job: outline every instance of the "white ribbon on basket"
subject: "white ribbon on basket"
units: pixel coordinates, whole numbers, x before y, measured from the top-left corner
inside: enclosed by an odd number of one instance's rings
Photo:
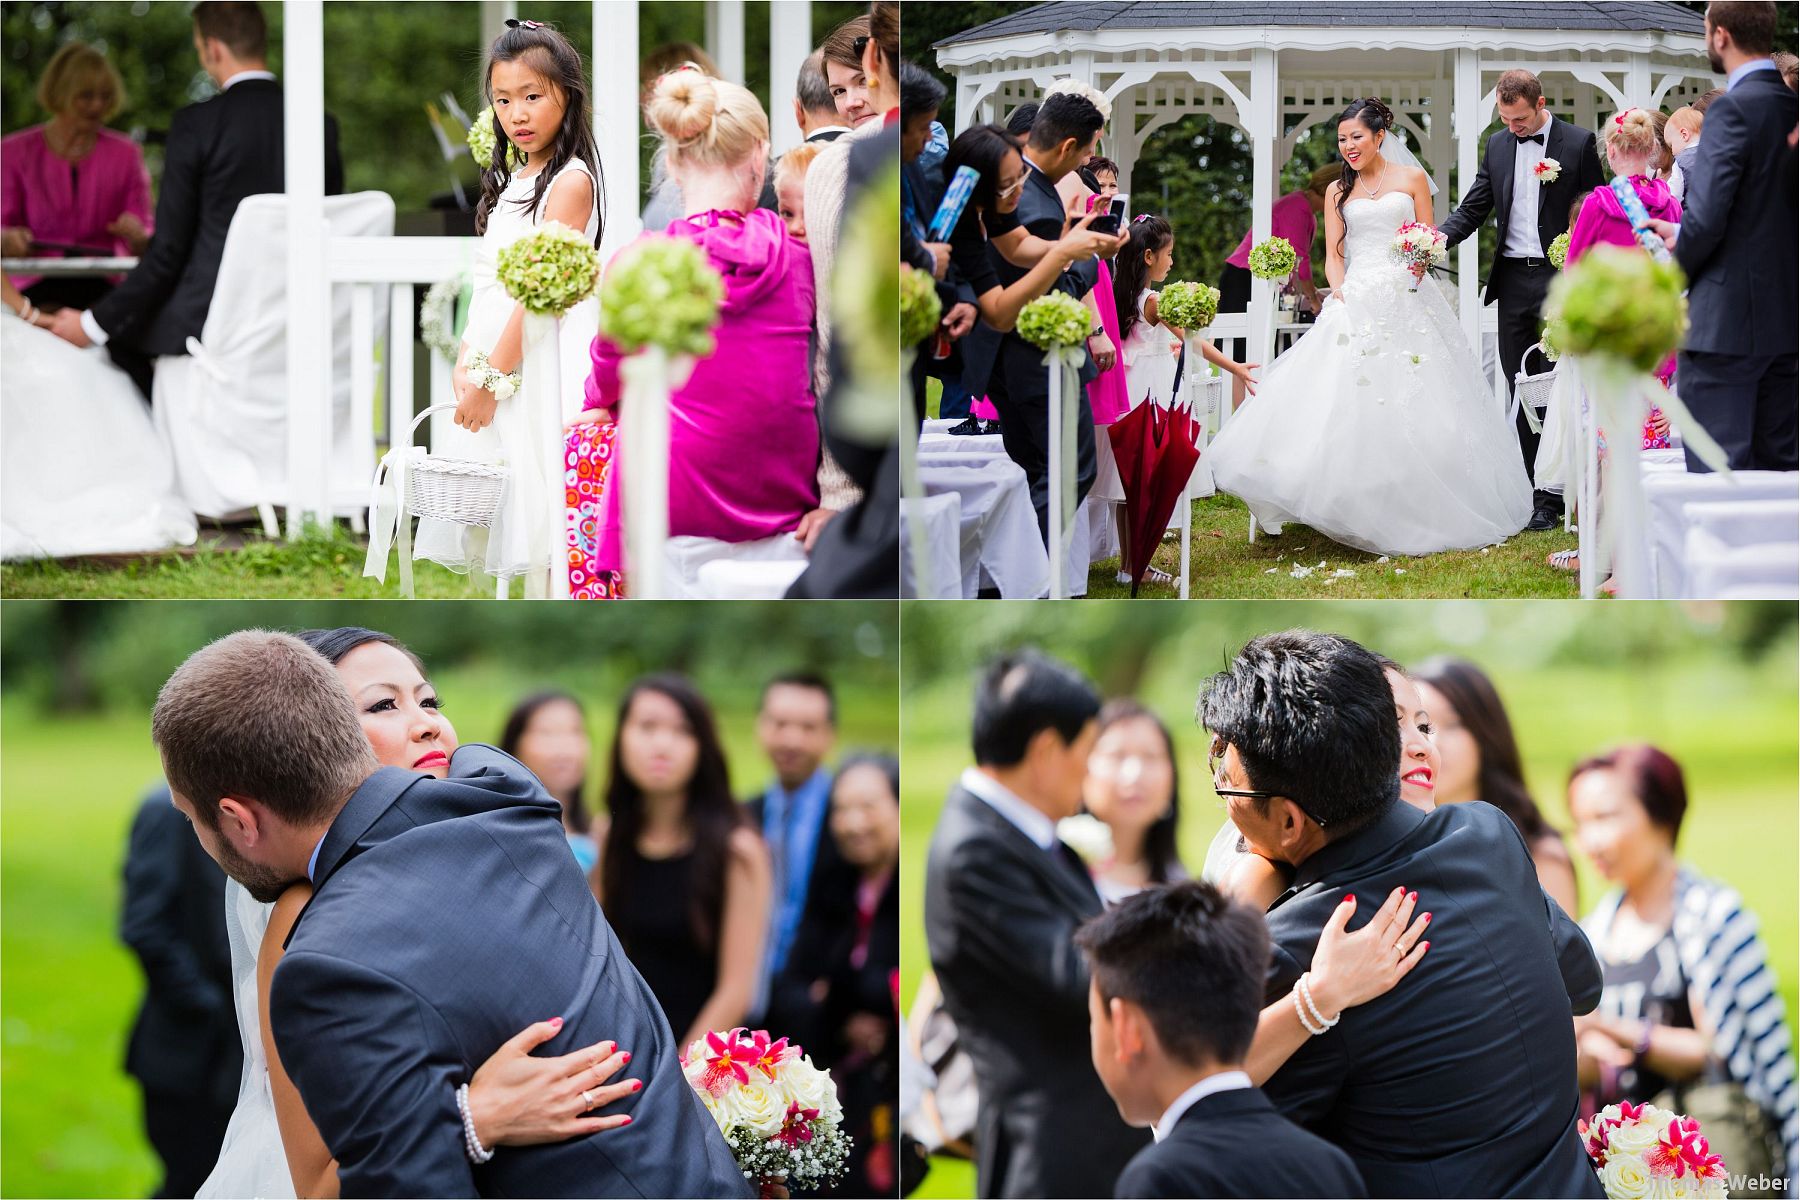
[[[1078,370],[1085,361],[1086,349],[1083,344],[1051,346],[1042,360],[1048,372],[1048,531],[1050,572],[1049,597],[1059,599],[1068,597],[1066,559],[1069,552],[1076,508],[1075,483],[1078,469],[1075,425],[1079,392]]]
[[[428,455],[426,447],[409,445],[392,447],[380,459],[372,484],[369,505],[369,543],[362,575],[384,582],[388,558],[403,520],[409,520],[404,511],[407,474],[411,466]],[[403,563],[411,557],[403,553]]]
[[[621,448],[619,463],[627,587],[633,598],[664,599],[667,590],[664,580],[668,534],[670,417],[671,396],[690,376],[696,361],[689,355],[672,355],[662,347],[651,345],[622,359],[619,365],[622,395],[618,423]]]

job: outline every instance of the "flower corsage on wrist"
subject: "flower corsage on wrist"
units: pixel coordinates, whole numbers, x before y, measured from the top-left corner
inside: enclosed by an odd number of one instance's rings
[[[523,378],[518,371],[508,374],[500,371],[491,364],[486,353],[472,350],[465,368],[469,378],[475,385],[488,391],[498,400],[504,400],[516,394]]]

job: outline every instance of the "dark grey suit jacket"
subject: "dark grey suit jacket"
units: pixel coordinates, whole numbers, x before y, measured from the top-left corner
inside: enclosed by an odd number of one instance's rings
[[[1086,1197],[1111,1195],[1120,1170],[1149,1140],[1148,1132],[1127,1127],[1093,1069],[1089,1055],[1088,970],[1071,937],[1080,924],[1101,911],[1101,900],[1073,852],[1044,851],[981,799],[959,787],[951,791],[933,837],[926,867],[925,916],[930,959],[959,1036],[974,1064],[979,1100],[977,1122],[978,1186],[981,1197]]]
[[[464,745],[453,756],[450,778],[442,781],[395,768],[382,768],[352,795],[321,844],[314,873],[316,893],[296,924],[271,986],[271,1027],[283,1060],[338,1165],[343,1196],[658,1196],[743,1197],[751,1194],[722,1136],[683,1076],[672,1034],[655,999],[620,947],[567,847],[557,804],[524,766],[490,746]],[[559,1144],[503,1149],[484,1167],[466,1160],[454,1089],[509,1037],[555,1014],[566,1024],[538,1053],[553,1056],[608,1038],[632,1054],[629,1076],[643,1080],[643,1090],[605,1110],[632,1114],[631,1125]]]
[[[1369,1196],[1349,1157],[1341,1150],[1280,1116],[1260,1090],[1250,1087],[1205,1096],[1185,1112],[1164,1140],[1142,1150],[1134,1157],[1118,1181],[1115,1194],[1120,1198],[1172,1198],[1183,1197],[1244,1198],[1335,1197],[1349,1200]]]
[[[1793,167],[1786,140],[1800,114],[1795,93],[1784,85],[1778,72],[1767,70],[1751,73],[1706,109],[1705,127],[1687,180],[1680,234],[1674,252],[1690,283],[1690,327],[1683,346],[1685,350],[1745,356],[1794,354],[1797,347],[1797,212],[1791,188]]]
[[[1273,1103],[1290,1118],[1348,1151],[1374,1197],[1518,1196],[1597,1197],[1604,1195],[1577,1134],[1578,1096],[1572,1016],[1593,1011],[1602,992],[1601,968],[1583,933],[1542,890],[1523,839],[1503,812],[1482,802],[1447,805],[1427,814],[1396,800],[1371,826],[1330,844],[1300,865],[1293,885],[1267,915],[1274,949],[1266,998],[1283,999],[1310,963],[1324,925],[1348,891],[1358,896],[1352,928],[1363,926],[1397,885],[1418,892],[1418,910],[1432,912],[1427,955],[1389,994],[1345,1012],[1334,1030],[1309,1040],[1263,1087]]]
[[[1513,212],[1513,183],[1519,141],[1504,127],[1489,137],[1474,181],[1465,193],[1462,202],[1439,226],[1452,247],[1476,232],[1491,213],[1497,218],[1496,255],[1485,284],[1483,303],[1495,302],[1506,283],[1504,249]],[[1559,118],[1550,123],[1544,156],[1557,160],[1562,168],[1556,181],[1540,185],[1536,222],[1540,243],[1547,251],[1552,241],[1570,228],[1570,210],[1575,201],[1606,182],[1600,166],[1596,134]]]

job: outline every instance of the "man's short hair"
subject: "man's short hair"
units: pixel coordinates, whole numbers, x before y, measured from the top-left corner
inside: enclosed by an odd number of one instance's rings
[[[1727,30],[1739,52],[1751,56],[1767,55],[1772,53],[1777,22],[1777,7],[1771,0],[1713,0],[1707,6],[1705,17],[1712,27]]]
[[[251,0],[204,0],[195,6],[193,13],[194,24],[203,38],[220,40],[238,60],[263,60],[267,52],[267,25],[259,5]]]
[[[1503,73],[1496,82],[1496,101],[1503,103],[1516,103],[1522,100],[1534,106],[1543,95],[1541,81],[1534,73],[1523,69],[1513,69]]]
[[[1228,668],[1202,685],[1197,713],[1203,726],[1238,751],[1252,788],[1293,800],[1334,839],[1367,824],[1397,799],[1401,747],[1391,691],[1379,659],[1359,644],[1337,635],[1298,630],[1257,637],[1243,647]]]
[[[821,693],[826,700],[828,720],[835,727],[837,719],[835,692],[828,678],[813,672],[795,671],[781,674],[772,678],[765,684],[759,702],[759,707],[766,703],[769,695],[775,688],[783,686],[800,688]]]
[[[1142,1008],[1167,1056],[1186,1066],[1241,1063],[1248,1054],[1257,1026],[1272,947],[1263,915],[1232,901],[1209,882],[1188,881],[1146,889],[1129,897],[1081,926],[1074,941],[1085,955],[1102,1000],[1124,999]]]
[[[1032,739],[1044,729],[1053,729],[1065,743],[1073,743],[1099,712],[1102,700],[1091,683],[1072,667],[1030,648],[998,657],[987,665],[977,686],[972,724],[972,749],[977,765],[1010,767],[1022,761]]]
[[[833,123],[837,123],[838,115],[836,106],[824,68],[822,51],[816,50],[804,60],[796,79],[795,95],[804,111],[823,117],[829,115]]]
[[[1072,137],[1081,146],[1087,146],[1104,125],[1104,117],[1098,108],[1086,97],[1072,93],[1055,93],[1042,102],[1031,127],[1029,143],[1032,149],[1042,151],[1052,150]]]
[[[168,784],[190,801],[199,819],[216,830],[219,799],[233,797],[255,799],[291,825],[305,826],[332,818],[347,796],[379,766],[359,723],[355,706],[333,666],[296,636],[264,630],[245,630],[219,639],[191,655],[165,682],[152,713],[152,737],[161,754]]]
[[[902,123],[908,123],[928,113],[935,117],[947,93],[945,85],[924,68],[904,59],[901,64],[899,80],[901,102],[900,106]]]

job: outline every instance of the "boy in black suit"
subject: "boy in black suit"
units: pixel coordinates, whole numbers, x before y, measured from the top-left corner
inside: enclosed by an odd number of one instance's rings
[[[1262,975],[1270,956],[1270,940],[1261,915],[1233,903],[1209,883],[1192,881],[1137,893],[1084,925],[1075,937],[1090,966],[1089,1008],[1092,1062],[1127,1124],[1152,1127],[1157,1141],[1134,1156],[1115,1184],[1117,1197],[1225,1197],[1368,1196],[1362,1180],[1345,1152],[1283,1118],[1243,1071],[1262,1005]]]

